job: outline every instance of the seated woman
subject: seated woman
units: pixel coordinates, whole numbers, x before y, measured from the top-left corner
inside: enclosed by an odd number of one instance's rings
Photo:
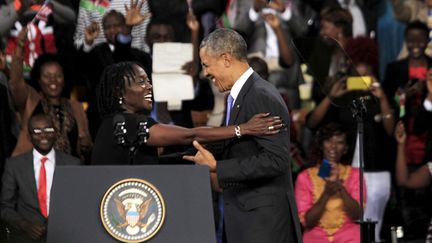
[[[15,49],[12,59],[10,78],[10,88],[12,95],[14,104],[19,112],[21,121],[21,128],[17,143],[12,155],[15,156],[30,151],[32,148],[27,126],[29,119],[33,113],[45,113],[51,117],[57,134],[54,148],[65,153],[80,156],[83,161],[84,154],[90,151],[92,144],[91,138],[88,129],[88,121],[85,113],[80,103],[66,98],[62,97],[62,92],[65,86],[65,82],[63,69],[56,57],[51,55],[40,56],[36,61],[31,72],[31,81],[37,82],[38,90],[27,84],[23,76],[23,59],[26,54],[22,43],[26,42],[27,29],[23,28],[18,37],[18,44]]]
[[[366,37],[357,37],[349,40],[345,45],[347,56],[351,61],[348,71],[348,76],[328,83],[329,85],[329,91],[324,98],[310,114],[307,120],[308,127],[314,130],[322,126],[331,122],[339,123],[348,128],[353,135],[357,130],[356,120],[352,116],[352,107],[348,106],[349,102],[355,97],[362,96],[367,111],[364,118],[364,131],[363,135],[364,139],[364,163],[365,179],[368,193],[367,196],[367,204],[365,208],[364,217],[377,222],[375,229],[375,241],[380,241],[380,233],[386,206],[390,197],[391,185],[390,166],[394,160],[393,155],[395,155],[395,147],[391,141],[395,124],[395,116],[391,104],[380,85],[377,78],[378,62],[378,47],[373,39]],[[352,90],[347,87],[347,78],[355,76],[365,76],[370,78],[373,82],[366,91]],[[356,143],[352,166],[359,168],[359,146],[358,142]],[[356,83],[366,88],[366,85],[362,85],[362,81],[357,79]]]
[[[351,163],[348,151],[349,149],[346,130],[339,125],[332,123],[322,127],[318,132],[311,150],[311,161],[313,165],[299,174],[295,185],[295,193],[300,219],[304,229],[303,242],[360,242],[360,226],[354,222],[361,218],[361,208],[359,204],[359,171],[347,164]],[[320,165],[326,160],[329,161],[330,167],[328,175],[321,175]]]
[[[190,129],[172,125],[159,124],[148,116],[152,108],[152,87],[144,69],[135,62],[121,62],[107,67],[102,75],[98,91],[98,107],[103,120],[96,136],[92,157],[92,164],[100,165],[139,164],[158,164],[157,146],[165,146],[177,144],[190,144],[194,140],[202,142],[208,142],[250,135],[269,135],[277,133],[283,126],[282,122],[279,117],[270,117],[268,113],[255,115],[248,123],[235,126],[221,127],[217,128],[199,127]],[[140,143],[139,133],[147,139],[142,138]],[[142,126],[146,121],[145,128]]]

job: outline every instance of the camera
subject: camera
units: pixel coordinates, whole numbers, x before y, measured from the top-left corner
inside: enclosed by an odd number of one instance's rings
[[[347,79],[347,90],[368,90],[372,83],[372,79],[373,80],[371,76],[349,76]]]

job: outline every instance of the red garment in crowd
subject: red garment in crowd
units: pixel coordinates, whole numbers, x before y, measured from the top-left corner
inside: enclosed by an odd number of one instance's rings
[[[51,4],[45,4],[47,5],[42,5],[32,21],[28,21],[26,25],[28,30],[27,40],[24,44],[24,72],[29,72],[37,57],[45,53],[56,53],[57,51],[54,35],[53,27],[52,8]],[[6,53],[7,63],[11,62],[12,55],[16,47],[20,43],[17,43],[17,38],[24,25],[18,20],[14,25],[7,40]]]
[[[424,159],[426,149],[427,137],[427,133],[419,134],[414,134],[414,117],[410,117],[408,121],[407,128],[407,139],[406,143],[405,148],[407,159],[407,164],[421,164]],[[410,80],[416,79],[420,82],[424,82],[426,79],[427,71],[427,67],[409,67],[409,76]],[[417,107],[422,105],[421,94],[413,94],[407,102],[408,107]]]

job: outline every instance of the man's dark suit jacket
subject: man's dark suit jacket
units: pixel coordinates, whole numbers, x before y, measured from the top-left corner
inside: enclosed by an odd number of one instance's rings
[[[39,241],[31,240],[22,230],[19,225],[24,221],[31,223],[38,223],[47,225],[47,221],[40,212],[38,199],[37,196],[37,188],[33,163],[33,156],[32,151],[19,156],[7,159],[2,180],[2,186],[0,207],[1,217],[3,221],[11,231],[9,243],[41,243],[46,242],[46,238]],[[56,166],[71,165],[79,165],[80,161],[76,158],[56,150],[55,152]]]
[[[290,164],[289,145],[290,140],[289,130],[285,129],[279,133],[271,136],[254,137],[246,136],[227,141],[223,153],[223,159],[217,161],[217,173],[219,184],[223,188],[224,206],[224,217],[225,229],[228,243],[260,243],[267,242],[272,243],[301,242],[301,236],[297,208],[295,203]],[[240,124],[248,121],[253,115],[263,112],[270,112],[272,116],[280,116],[286,124],[290,121],[287,108],[278,92],[273,85],[261,78],[255,71],[245,83],[236,99],[231,111],[229,124]]]

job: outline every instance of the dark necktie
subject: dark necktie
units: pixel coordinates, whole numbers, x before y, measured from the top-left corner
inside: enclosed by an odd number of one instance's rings
[[[45,162],[49,159],[46,157],[42,157],[40,161],[41,163],[39,174],[38,189],[38,198],[40,210],[42,215],[46,218],[48,217],[47,204],[47,192],[46,179],[46,175]]]

